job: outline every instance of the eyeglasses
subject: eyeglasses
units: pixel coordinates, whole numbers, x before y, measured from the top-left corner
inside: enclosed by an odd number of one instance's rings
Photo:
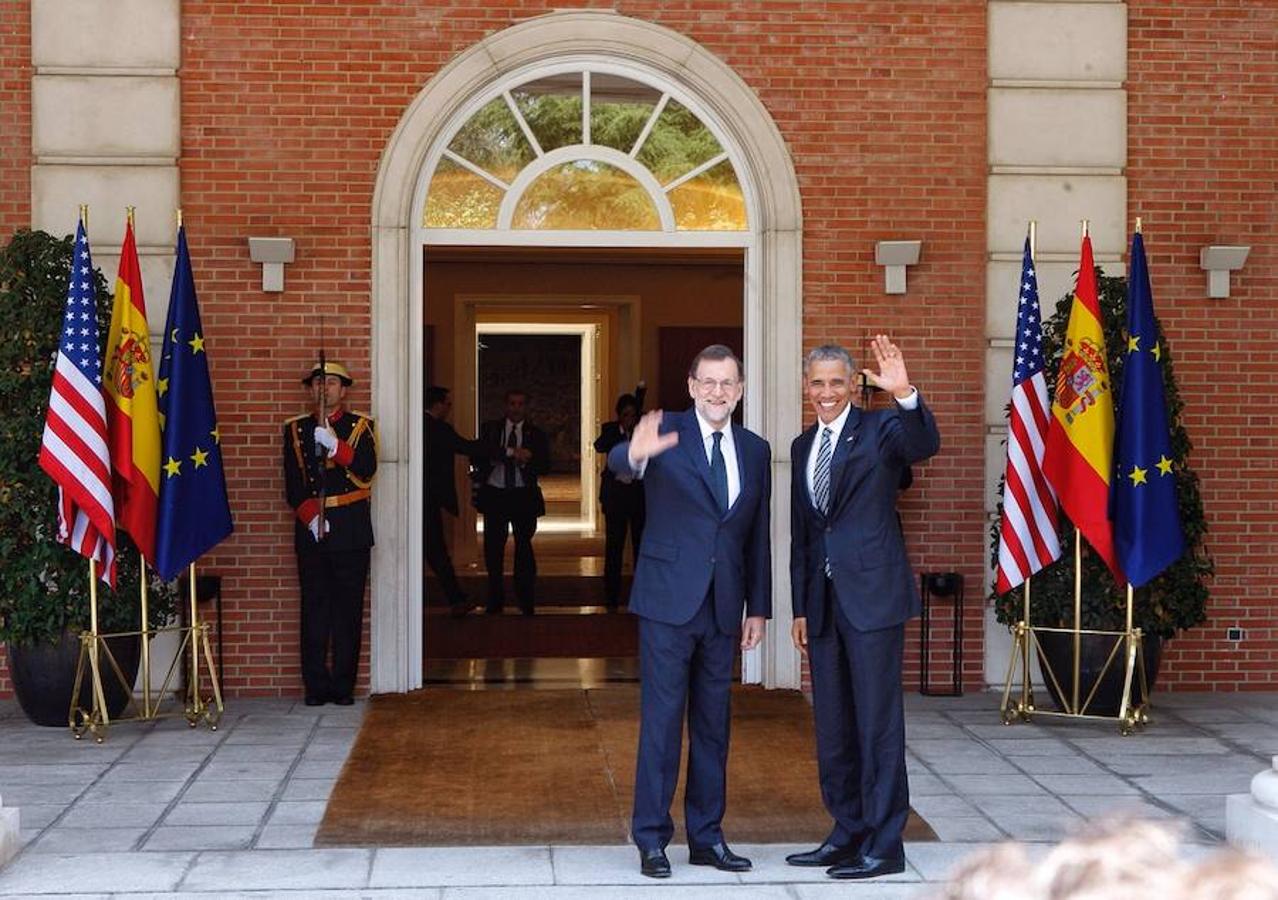
[[[738,379],[728,379],[718,380],[711,378],[704,378],[700,379],[694,379],[694,382],[703,393],[712,393],[717,386],[725,392],[731,392],[737,388],[741,383]]]

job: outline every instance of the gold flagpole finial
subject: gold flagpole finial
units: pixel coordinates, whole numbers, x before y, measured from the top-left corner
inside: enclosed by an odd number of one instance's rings
[[[134,224],[135,216],[135,206],[126,206],[126,221],[131,228]]]
[[[1135,231],[1138,235],[1142,233],[1142,217],[1137,216],[1135,220]]]
[[[88,229],[89,209],[88,204],[79,204],[79,212],[80,220],[83,222],[86,233]]]
[[[181,207],[177,207],[176,210],[176,218],[177,228],[180,230],[183,226],[183,211]]]
[[[1037,220],[1029,220],[1028,227],[1028,236],[1030,247],[1030,252],[1031,260],[1036,259],[1037,251]]]
[[[1089,219],[1081,219],[1081,234],[1084,239],[1088,237],[1089,233]]]

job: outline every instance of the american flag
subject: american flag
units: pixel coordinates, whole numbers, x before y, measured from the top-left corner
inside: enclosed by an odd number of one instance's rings
[[[1008,455],[1003,496],[1003,516],[1000,528],[996,591],[1001,594],[1012,589],[1062,555],[1057,533],[1057,502],[1055,494],[1041,470],[1050,410],[1045,382],[1040,303],[1028,237],[1025,242],[1018,308],[1008,439]]]
[[[83,221],[77,227],[60,340],[38,463],[59,487],[58,540],[100,565],[100,577],[115,586],[115,523],[107,438],[106,409],[102,386],[102,367],[92,260]]]

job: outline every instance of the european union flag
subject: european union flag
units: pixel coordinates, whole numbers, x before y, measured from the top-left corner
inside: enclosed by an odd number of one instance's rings
[[[176,267],[172,286],[157,385],[162,435],[162,454],[155,569],[166,580],[176,577],[183,569],[229,535],[233,531],[209,371],[191,264],[184,229],[179,227]]]
[[[1136,232],[1132,244],[1127,312],[1127,343],[1114,452],[1115,469],[1112,481],[1110,508],[1117,554],[1123,571],[1133,587],[1143,586],[1183,555],[1185,543],[1179,516],[1174,469],[1177,463],[1171,451],[1161,360],[1163,352],[1153,310],[1152,296],[1142,235]]]

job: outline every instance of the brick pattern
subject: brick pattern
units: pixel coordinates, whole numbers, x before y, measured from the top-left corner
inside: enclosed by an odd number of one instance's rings
[[[1208,545],[1217,566],[1208,608],[1210,622],[1173,641],[1164,660],[1159,686],[1173,689],[1272,690],[1278,687],[1278,618],[1269,581],[1278,574],[1274,543],[1278,491],[1272,474],[1278,466],[1278,417],[1269,401],[1278,385],[1278,306],[1278,249],[1273,242],[1278,205],[1278,6],[1242,0],[1167,4],[1151,0],[1129,0],[1129,213],[1143,216],[1157,311],[1168,339],[1186,406],[1185,423],[1195,446],[1191,460],[1200,475],[1209,526]],[[1241,244],[1253,247],[1245,267],[1231,277],[1231,298],[1214,300],[1206,298],[1206,274],[1199,269],[1199,248],[1213,244]],[[1246,640],[1237,644],[1225,640],[1225,629],[1234,624],[1246,628]]]
[[[983,682],[981,596],[987,556],[983,507],[984,223],[986,171],[986,3],[795,3],[783,0],[491,0],[470,4],[296,2],[247,4],[234,0],[186,0],[183,5],[182,197],[204,313],[237,531],[207,562],[207,570],[237,573],[226,585],[226,686],[230,695],[298,695],[296,578],[280,475],[280,421],[304,409],[298,381],[321,341],[356,374],[351,406],[367,409],[370,335],[370,205],[379,157],[407,105],[431,77],[475,41],[527,18],[564,7],[603,7],[665,25],[699,42],[732,66],[771,111],[796,161],[804,205],[804,347],[837,339],[864,355],[869,334],[886,329],[904,348],[912,375],[938,416],[945,450],[920,470],[901,507],[911,553],[919,570],[960,571],[967,580],[964,682],[971,689]],[[1242,406],[1273,383],[1275,252],[1263,245],[1274,218],[1275,12],[1253,2],[1164,4],[1131,2],[1131,210],[1146,215],[1158,305],[1172,339],[1203,471],[1217,565],[1213,625],[1177,642],[1164,667],[1164,683],[1178,687],[1274,686],[1275,617],[1263,586],[1273,527],[1273,415]],[[20,154],[0,154],[25,195],[29,139],[25,29],[30,15],[25,2],[0,18],[7,27],[1,45],[20,114],[3,136]],[[1228,301],[1204,301],[1196,247],[1211,242],[1251,243],[1254,253]],[[248,234],[291,236],[298,243],[285,294],[264,295],[244,242]],[[872,252],[876,239],[923,237],[924,261],[911,269],[908,295],[886,296]],[[944,614],[937,621],[933,671],[947,672],[953,646]],[[1213,637],[1235,619],[1249,629],[1249,641],[1236,651]],[[1246,333],[1249,352],[1218,359],[1218,334]],[[917,685],[917,625],[913,625],[906,684]],[[0,188],[0,210],[21,219],[26,196],[7,201]]]
[[[0,232],[7,244],[8,236],[21,227],[29,227],[31,218],[31,167],[32,163],[31,102],[31,14],[28,0],[15,0],[0,7],[0,59],[5,63],[0,68],[0,110],[4,111],[5,126],[0,131]],[[6,648],[0,644],[0,697],[7,696],[11,689],[8,673]]]

